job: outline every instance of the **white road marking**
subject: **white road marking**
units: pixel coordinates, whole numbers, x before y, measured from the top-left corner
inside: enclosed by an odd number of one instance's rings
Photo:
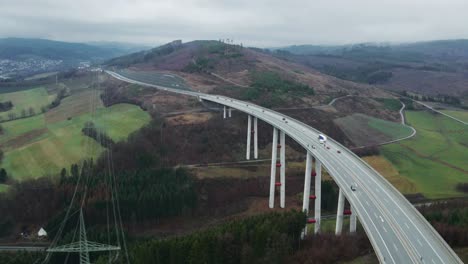
[[[386,228],[384,226],[383,228],[386,233],[388,232]]]
[[[409,227],[406,221],[405,223],[404,223],[407,228],[409,229]]]
[[[398,251],[398,249],[395,243],[393,243],[393,245],[396,251]]]
[[[369,206],[371,205],[369,203],[366,199],[365,203]]]
[[[422,244],[419,238],[417,240],[418,244],[422,247]]]
[[[434,263],[436,263],[433,258],[431,259],[432,263],[436,264]]]

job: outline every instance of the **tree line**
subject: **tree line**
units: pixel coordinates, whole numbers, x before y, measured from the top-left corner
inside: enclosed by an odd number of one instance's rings
[[[3,112],[11,110],[13,107],[13,103],[11,101],[8,101],[4,102],[0,102],[0,112]]]
[[[270,213],[233,221],[185,236],[162,239],[151,239],[147,241],[134,243],[130,250],[130,263],[156,263],[166,264],[189,263],[197,264],[222,263],[228,264],[233,263],[284,263],[284,260],[299,248],[300,236],[306,219],[304,213],[292,210],[284,213]],[[104,258],[96,263],[105,263]]]
[[[94,123],[89,121],[90,122],[86,122],[82,130],[82,133],[87,136],[95,140],[103,147],[106,148],[111,148],[115,143],[111,137],[107,135],[104,131],[100,130],[97,129]]]
[[[409,93],[406,91],[402,91],[401,94],[414,100],[424,101],[433,102],[437,102],[444,103],[452,105],[456,105],[458,106],[462,104],[462,103],[459,97],[448,95],[441,94],[433,96],[429,95],[422,95]]]

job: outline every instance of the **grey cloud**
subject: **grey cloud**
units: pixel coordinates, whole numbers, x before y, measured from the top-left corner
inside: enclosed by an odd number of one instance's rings
[[[467,15],[468,1],[462,0],[378,0],[291,0],[287,1],[267,0],[250,1],[246,0],[138,0],[134,1],[124,0],[83,0],[79,1],[59,0],[22,0],[10,1],[0,0],[0,37],[18,36],[23,37],[38,37],[72,41],[93,41],[106,40],[131,42],[148,44],[161,43],[175,39],[182,40],[232,38],[247,45],[264,46],[276,46],[292,44],[337,44],[374,41],[379,42],[385,41],[400,42],[435,39],[468,38]]]

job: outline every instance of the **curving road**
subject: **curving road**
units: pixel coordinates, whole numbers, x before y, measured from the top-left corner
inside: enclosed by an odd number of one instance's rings
[[[223,96],[212,95],[195,92],[164,87],[153,84],[131,79],[111,71],[105,71],[110,75],[123,81],[196,97],[202,100],[210,101],[236,109],[256,117],[283,131],[290,137],[300,144],[315,157],[319,159],[341,189],[352,206],[367,234],[381,263],[463,263],[460,259],[426,220],[396,189],[377,172],[352,152],[334,140],[329,139],[327,145],[330,149],[326,148],[318,142],[319,131],[299,121],[277,112],[246,102]],[[356,191],[351,190],[350,185],[356,185]]]

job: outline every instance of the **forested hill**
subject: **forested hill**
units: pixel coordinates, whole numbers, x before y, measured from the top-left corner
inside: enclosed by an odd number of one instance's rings
[[[11,38],[0,39],[0,59],[20,60],[35,57],[39,57],[44,59],[57,60],[84,60],[97,61],[119,56],[135,51],[135,49],[117,45],[95,44],[74,43],[41,39]],[[138,46],[134,48],[138,51]]]
[[[399,44],[381,44],[371,43],[337,46],[323,46],[305,45],[285,47],[269,51],[276,56],[305,65],[326,74],[350,81],[378,85],[386,89],[397,91],[405,91],[426,95],[443,95],[467,97],[468,93],[466,86],[468,79],[466,72],[468,65],[468,40],[445,40]]]

